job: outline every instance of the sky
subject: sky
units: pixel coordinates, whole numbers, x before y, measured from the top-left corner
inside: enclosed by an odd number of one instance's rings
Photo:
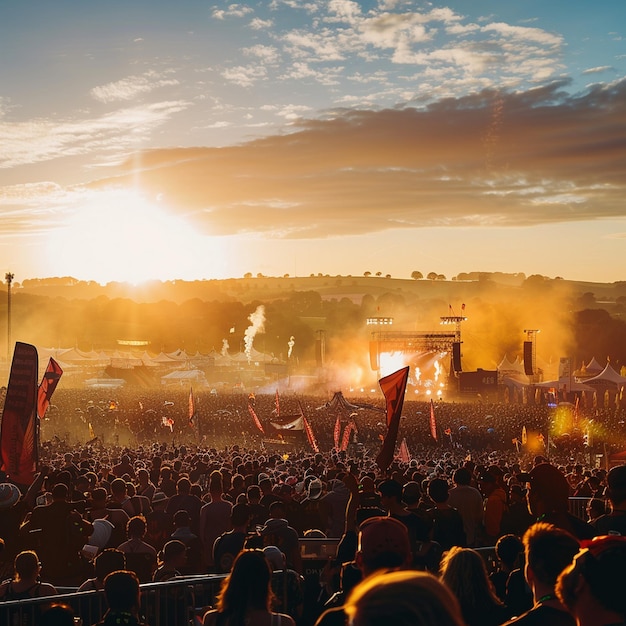
[[[361,275],[366,271],[408,279],[413,271],[454,276],[461,272],[518,272],[585,281],[610,282],[626,279],[626,1],[557,0],[424,2],[409,0],[276,0],[240,3],[150,0],[0,0],[0,270],[14,273],[16,281],[62,275],[99,282],[243,277],[246,272],[271,276]]]

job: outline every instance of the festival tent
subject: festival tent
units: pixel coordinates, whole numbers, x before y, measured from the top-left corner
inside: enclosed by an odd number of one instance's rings
[[[179,349],[175,351],[170,353],[167,353],[167,356],[171,358],[172,360],[181,361],[186,361],[190,360],[190,358],[186,351],[181,349]]]
[[[164,385],[197,385],[204,386],[208,385],[204,372],[196,369],[190,370],[177,370],[161,377],[161,383]]]
[[[528,382],[528,377],[525,372],[523,363],[517,356],[514,362],[511,362],[508,357],[505,353],[505,355],[500,363],[497,367],[498,374],[503,379],[513,379],[523,383]]]
[[[173,364],[177,363],[177,360],[171,357],[163,352],[161,352],[156,356],[151,359],[153,363],[162,364],[166,365],[169,364]]]
[[[619,388],[626,385],[626,378],[617,373],[607,361],[606,367],[600,373],[593,377],[585,379],[584,383],[591,386],[594,388],[600,387]]]
[[[585,367],[588,376],[594,376],[598,374],[603,371],[603,368],[594,357],[593,357],[589,363]]]

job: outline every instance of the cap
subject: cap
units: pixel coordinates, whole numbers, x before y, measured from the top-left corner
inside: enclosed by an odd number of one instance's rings
[[[20,497],[21,493],[17,486],[11,483],[0,483],[0,509],[7,509],[14,505],[18,501]]]
[[[272,571],[281,570],[284,568],[284,555],[278,547],[271,545],[263,548],[263,552],[265,557],[269,563],[272,569]]]
[[[315,479],[310,482],[308,489],[308,500],[314,500],[318,499],[321,495],[322,491],[322,483],[319,479]]]
[[[407,527],[400,521],[392,517],[375,516],[367,519],[359,526],[359,547],[364,559],[375,559],[382,554],[395,555],[401,558],[400,564],[411,556],[411,549]]]

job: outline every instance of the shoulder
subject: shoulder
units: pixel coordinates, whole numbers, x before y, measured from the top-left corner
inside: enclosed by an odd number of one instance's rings
[[[203,619],[203,626],[213,626],[216,624],[218,612],[217,610],[210,610],[205,613]]]
[[[291,616],[284,613],[272,613],[272,618],[276,617],[276,623],[280,626],[296,626],[296,622],[294,620]],[[274,622],[274,619],[271,620]]]
[[[52,585],[48,583],[40,583],[38,591],[38,596],[46,596],[57,595],[58,593],[57,589]]]

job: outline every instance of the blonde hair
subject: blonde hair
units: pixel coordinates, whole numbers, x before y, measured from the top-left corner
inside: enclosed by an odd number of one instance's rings
[[[373,574],[360,583],[351,593],[344,608],[350,621],[360,626],[428,626],[464,626],[460,608],[453,594],[432,574],[419,571],[396,571]]]
[[[502,605],[489,578],[484,560],[478,552],[470,548],[463,548],[455,546],[444,554],[440,566],[440,578],[457,599],[460,605],[464,617],[468,622],[473,620],[473,617],[491,609]]]

